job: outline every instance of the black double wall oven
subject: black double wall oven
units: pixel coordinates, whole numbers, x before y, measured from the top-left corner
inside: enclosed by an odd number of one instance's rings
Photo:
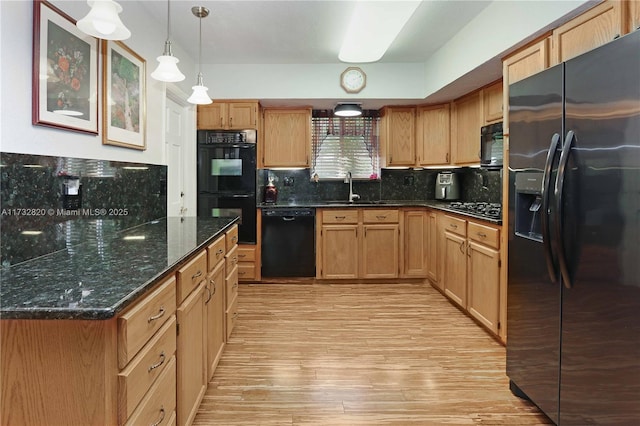
[[[256,140],[257,136],[255,130],[239,130],[233,131],[215,130],[199,130],[197,137],[198,148],[197,152],[198,172],[198,217],[205,217],[240,216],[239,229],[239,242],[245,244],[256,244]]]

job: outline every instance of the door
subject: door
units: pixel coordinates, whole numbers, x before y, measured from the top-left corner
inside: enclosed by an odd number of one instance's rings
[[[444,256],[443,287],[446,295],[463,308],[466,308],[467,274],[466,247],[466,238],[460,236],[456,234],[444,231]]]
[[[500,255],[499,251],[493,248],[482,245],[472,241],[468,241],[468,272],[467,276],[468,292],[468,310],[471,315],[483,324],[494,333],[498,334],[499,310],[500,282],[500,268],[499,263]]]
[[[186,208],[184,204],[185,196],[185,187],[184,164],[185,151],[184,147],[185,133],[185,116],[183,108],[174,101],[167,97],[166,99],[165,136],[168,176],[167,199],[168,203],[167,216],[183,216],[186,212]]]
[[[398,249],[399,245],[399,224],[366,224],[362,226],[363,232],[361,256],[361,263],[362,267],[361,278],[397,278],[399,273]]]
[[[343,279],[358,278],[358,254],[359,250],[358,229],[358,225],[322,225],[322,242],[321,246],[322,254],[322,262],[320,276],[327,279]]]
[[[530,232],[537,229],[542,219],[551,217],[539,203],[540,190],[544,181],[541,177],[547,165],[547,158],[552,140],[560,143],[563,132],[562,121],[563,67],[559,65],[513,84],[509,87],[510,141],[509,168],[509,231],[507,306],[508,337],[507,342],[507,374],[516,393],[523,392],[532,400],[557,424],[558,418],[559,362],[560,356],[560,292],[559,277],[550,238],[551,220],[546,221],[545,232]],[[552,155],[546,181],[547,185],[552,182],[559,155],[557,148]],[[530,192],[516,192],[515,188],[517,176],[524,177],[522,185],[526,189],[528,180],[535,180]],[[516,233],[516,225],[524,228]],[[540,182],[535,182],[536,176],[540,176]],[[547,188],[545,196],[551,195]]]
[[[640,32],[636,32],[567,62],[565,90],[566,134],[573,131],[574,137],[567,136],[561,163],[557,188],[562,217],[562,247],[558,250],[563,281],[560,424],[640,424],[640,280],[639,254],[640,230],[640,54]]]

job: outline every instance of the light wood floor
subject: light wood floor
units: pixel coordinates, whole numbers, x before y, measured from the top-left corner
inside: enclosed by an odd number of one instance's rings
[[[302,284],[240,285],[239,294],[239,319],[194,421],[194,425],[353,425],[550,424],[548,420],[536,407],[510,394],[505,373],[505,349],[429,285],[411,284]]]

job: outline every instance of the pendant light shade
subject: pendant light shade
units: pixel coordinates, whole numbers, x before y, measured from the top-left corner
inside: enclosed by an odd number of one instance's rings
[[[360,105],[353,103],[342,103],[344,104],[339,104],[335,107],[334,111],[334,115],[341,117],[354,117],[362,115],[362,109]]]
[[[170,4],[169,0],[167,2],[167,39],[165,42],[165,48],[162,56],[157,57],[159,64],[152,74],[151,72],[151,77],[159,81],[168,82],[178,82],[185,79],[185,75],[181,73],[177,66],[179,60],[172,55],[170,36]]]
[[[200,71],[198,72],[196,85],[192,87],[193,92],[187,101],[193,104],[210,104],[213,102],[207,93],[208,89],[203,83],[203,78],[201,70],[202,30],[202,18],[209,16],[209,10],[204,7],[194,6],[191,10],[194,15],[199,18],[200,23],[199,34],[199,65]]]
[[[91,8],[90,12],[83,18],[76,22],[76,26],[83,32],[94,37],[109,40],[123,40],[127,39],[131,36],[131,32],[125,27],[119,17],[119,13],[122,12],[122,7],[116,2],[112,0],[87,0],[88,4]]]

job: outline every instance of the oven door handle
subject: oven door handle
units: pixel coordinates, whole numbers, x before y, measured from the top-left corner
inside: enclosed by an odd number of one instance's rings
[[[234,194],[229,197],[236,198],[250,198],[254,196],[251,194]]]

